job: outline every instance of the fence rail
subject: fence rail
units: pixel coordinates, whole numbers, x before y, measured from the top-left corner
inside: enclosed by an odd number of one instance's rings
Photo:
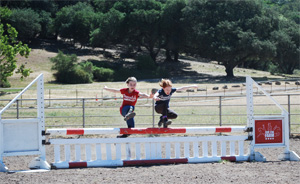
[[[104,98],[67,98],[45,99],[46,127],[66,127],[70,126],[85,127],[102,127],[113,126],[118,127],[127,125],[120,120],[118,109],[123,98],[118,97],[106,97]],[[173,96],[170,104],[171,108],[175,108],[181,118],[184,118],[179,122],[186,121],[181,125],[188,126],[215,126],[246,125],[246,110],[242,111],[242,109],[246,109],[246,104],[244,95],[229,95],[225,96],[215,95],[195,95],[191,96]],[[300,133],[300,94],[271,94],[275,98],[280,98],[281,105],[285,107],[289,113],[289,121],[291,128],[291,133]],[[8,110],[9,113],[2,115],[2,119],[23,118],[31,118],[36,116],[29,111],[36,109],[36,99],[17,99]],[[137,126],[156,126],[156,120],[158,120],[159,115],[155,113],[154,106],[154,101],[150,99],[139,99],[136,106],[136,110],[144,109],[135,116],[138,120]],[[267,115],[280,115],[280,112],[267,111],[266,109],[271,109],[274,104],[263,102],[254,104],[263,111],[259,110],[255,113],[260,116]],[[6,99],[0,99],[0,104],[11,101]],[[258,98],[265,96],[258,94],[253,97]],[[212,110],[202,110],[208,108]],[[101,112],[106,110],[107,108],[108,112]],[[200,124],[199,119],[203,120]],[[175,123],[180,121],[175,120]]]

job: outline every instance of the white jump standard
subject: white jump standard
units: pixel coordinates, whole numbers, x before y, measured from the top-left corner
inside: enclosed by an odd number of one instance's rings
[[[49,144],[54,145],[54,162],[50,164],[55,168],[107,167],[162,164],[188,163],[217,162],[221,160],[238,161],[264,161],[266,160],[260,153],[255,151],[256,148],[262,148],[283,147],[284,151],[279,157],[280,160],[288,160],[299,161],[300,157],[294,152],[289,150],[289,135],[288,112],[257,84],[248,76],[246,81],[247,89],[247,126],[225,127],[204,127],[182,128],[106,128],[48,129],[45,132],[43,75],[41,74],[0,111],[0,171],[5,172],[9,171],[3,162],[3,157],[23,155],[39,155],[30,164],[30,168],[35,169],[45,169],[50,170],[50,166],[46,161],[45,145]],[[15,119],[5,120],[1,119],[1,115],[35,82],[37,82],[37,117],[32,119]],[[191,134],[195,135],[221,133],[219,132],[234,133],[244,133],[243,135],[219,136],[196,136],[192,137],[188,136],[148,137],[114,138],[102,138],[56,139],[54,136],[72,135],[121,134]],[[253,105],[253,83],[282,110],[281,116],[254,116]],[[249,144],[247,153],[245,153],[245,144]],[[61,151],[64,151],[64,159],[61,158]]]

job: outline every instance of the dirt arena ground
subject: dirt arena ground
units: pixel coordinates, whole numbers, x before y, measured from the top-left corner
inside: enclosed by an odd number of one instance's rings
[[[61,183],[85,183],[89,184],[100,183],[248,183],[296,183],[300,183],[300,162],[282,161],[277,161],[277,156],[283,149],[275,149],[266,149],[258,150],[267,158],[267,162],[247,162],[235,163],[227,162],[213,163],[191,164],[165,165],[141,167],[97,168],[69,169],[52,170],[48,172],[30,173],[0,173],[0,184],[12,184],[16,183],[20,184]],[[33,157],[22,156],[24,157],[7,157],[3,160],[10,170],[18,170],[22,169],[27,170],[27,165]],[[300,154],[300,137],[291,139],[290,144],[290,149]],[[53,160],[53,149],[47,146],[47,159]]]

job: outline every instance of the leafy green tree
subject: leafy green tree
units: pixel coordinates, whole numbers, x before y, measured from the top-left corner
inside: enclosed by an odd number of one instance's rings
[[[14,70],[17,68],[17,61],[16,56],[19,55],[26,57],[28,57],[29,54],[31,50],[29,49],[27,45],[17,41],[17,33],[16,29],[15,29],[8,24],[6,26],[7,28],[5,29],[3,24],[0,24],[0,86],[3,87],[10,87],[10,84],[7,78],[13,75]],[[30,69],[25,69],[25,65],[21,65],[20,69],[19,67],[18,73],[21,73],[22,77],[26,77],[30,74]]]
[[[96,12],[106,13],[110,11],[111,9],[117,1],[118,0],[93,0],[92,3],[93,7],[94,7]]]
[[[122,43],[121,42],[124,35],[121,31],[121,26],[122,28],[124,17],[125,19],[125,14],[113,8],[111,8],[108,12],[103,14],[102,12],[97,13],[96,18],[97,16],[96,21],[95,29],[91,32],[90,37],[91,35],[90,42],[93,47],[104,47],[104,48],[112,44]]]
[[[162,22],[161,26],[162,34],[164,37],[164,47],[166,50],[166,61],[178,61],[179,53],[184,48],[185,40],[186,33],[185,30],[186,25],[183,19],[183,15],[182,11],[185,7],[187,3],[183,0],[168,0],[164,6],[162,17]],[[171,51],[174,55],[174,59],[172,59],[171,55]]]
[[[25,8],[27,9],[16,9],[12,10],[12,13],[9,19],[9,23],[18,31],[18,39],[24,41],[28,42],[37,36],[38,32],[39,34],[41,30],[40,19],[39,14],[34,11],[34,10]]]
[[[74,44],[75,43],[80,43],[82,47],[83,46],[88,45],[90,38],[90,33],[94,21],[95,15],[93,8],[89,4],[80,2],[72,6],[68,6],[64,7],[58,12],[57,12],[54,24],[54,26],[58,33],[62,38],[68,39],[72,39]]]
[[[272,32],[272,36],[271,38],[276,47],[276,56],[273,60],[273,62],[278,68],[280,72],[289,74],[293,74],[294,69],[299,66],[300,52],[300,42],[299,44],[300,36],[300,32],[298,24],[292,21],[287,20],[283,18],[283,20],[281,20],[281,29]]]
[[[156,61],[156,58],[159,52],[162,47],[163,43],[161,31],[161,21],[163,9],[163,5],[161,2],[153,0],[145,1],[133,0],[129,1],[131,11],[128,15],[128,27],[129,31],[127,32],[128,40],[132,45],[143,46],[148,50],[149,54],[154,61]]]
[[[55,32],[53,26],[53,20],[51,16],[51,13],[49,12],[44,11],[40,11],[39,13],[41,29],[39,36],[39,38],[53,38],[55,34]]]
[[[271,33],[276,27],[276,23],[277,21],[272,11],[265,11],[262,5],[257,1],[248,0],[244,1],[218,1],[192,0],[185,9],[185,16],[188,22],[190,22],[189,39],[190,51],[200,54],[200,56],[216,60],[226,67],[227,77],[234,77],[233,70],[237,65],[251,61],[259,61],[270,60],[275,54],[276,49],[274,45],[269,39]]]
[[[300,7],[300,1],[298,0],[264,0],[264,3],[268,5],[268,7],[272,8],[279,13],[285,16],[286,18],[295,22],[298,24],[300,24],[300,13],[299,15]]]

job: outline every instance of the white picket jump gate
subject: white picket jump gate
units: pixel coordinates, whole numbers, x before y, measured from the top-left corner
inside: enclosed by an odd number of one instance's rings
[[[185,163],[213,162],[217,162],[221,160],[238,161],[249,161],[249,154],[244,154],[244,142],[249,136],[200,136],[198,137],[161,137],[139,138],[118,138],[78,139],[50,139],[49,141],[54,147],[55,161],[51,164],[56,168],[92,167],[107,167],[118,166],[164,164]],[[64,150],[64,159],[62,159],[61,151]]]
[[[8,169],[3,162],[3,157],[7,156],[30,155],[39,155],[30,163],[29,167],[35,169],[45,169],[50,170],[50,166],[46,161],[45,145],[50,144],[54,145],[54,160],[52,167],[59,168],[90,167],[101,167],[143,165],[184,163],[215,162],[222,160],[237,161],[265,161],[266,159],[260,153],[255,151],[256,148],[264,148],[281,147],[285,148],[283,153],[279,157],[280,160],[290,160],[299,161],[300,157],[294,152],[289,150],[289,137],[288,112],[266,92],[250,77],[246,77],[247,95],[247,127],[219,127],[185,128],[173,128],[123,129],[117,128],[101,129],[49,129],[45,131],[43,74],[41,74],[33,81],[19,94],[0,111],[0,168],[0,172],[7,172]],[[37,81],[37,117],[33,119],[19,119],[5,120],[1,119],[2,114],[10,105]],[[169,133],[198,134],[225,132],[243,132],[248,131],[248,135],[236,136],[210,136],[188,137],[174,137],[122,138],[70,139],[55,139],[44,136],[62,135],[112,134],[165,134]],[[282,112],[282,116],[266,116],[262,117],[254,116],[253,103],[253,83],[260,90],[280,108]],[[244,149],[245,140],[249,140],[249,144],[247,154],[244,153]],[[60,157],[64,150],[64,160]]]

